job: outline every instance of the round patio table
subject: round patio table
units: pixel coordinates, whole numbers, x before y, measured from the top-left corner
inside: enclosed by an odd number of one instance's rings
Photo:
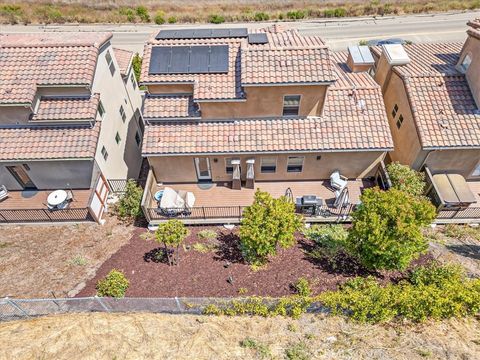
[[[67,192],[63,190],[58,190],[54,191],[48,195],[47,200],[48,205],[52,206],[53,207],[57,207],[65,202],[67,198]]]

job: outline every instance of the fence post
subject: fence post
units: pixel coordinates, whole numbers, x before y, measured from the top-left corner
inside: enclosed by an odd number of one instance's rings
[[[43,209],[43,211],[47,217],[50,221],[52,220],[49,214],[48,215],[48,210]]]
[[[239,209],[238,217],[240,221],[242,216],[242,211],[241,206],[238,206],[238,211]]]
[[[29,317],[30,317],[26,312],[13,301],[6,297],[5,299],[9,305],[10,305],[14,308],[21,312],[24,316]]]
[[[202,206],[203,215],[203,219],[206,220],[205,208],[206,207]]]
[[[3,216],[1,212],[0,211],[0,216],[6,223],[7,221],[7,219]]]
[[[111,311],[105,304],[100,297],[95,296],[94,299],[98,300],[97,301],[106,312],[111,312]]]

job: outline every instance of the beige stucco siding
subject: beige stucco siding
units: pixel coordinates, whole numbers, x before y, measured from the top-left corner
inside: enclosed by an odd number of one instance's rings
[[[212,180],[218,182],[231,180],[232,175],[225,172],[226,158],[237,158],[241,159],[242,178],[245,179],[247,159],[255,159],[255,179],[259,181],[276,180],[307,180],[328,179],[334,170],[339,170],[341,174],[351,179],[367,177],[373,175],[379,162],[384,158],[385,152],[359,152],[325,153],[320,153],[294,154],[266,154],[215,156],[207,156],[210,161]],[[196,182],[197,178],[194,163],[194,156],[150,156],[148,160],[159,182]],[[289,156],[304,156],[303,172],[299,173],[287,172],[287,160]],[[260,173],[262,157],[276,158],[276,173]]]
[[[25,170],[32,181],[39,190],[46,190],[83,188],[86,189],[90,188],[92,175],[93,164],[93,160],[65,160],[63,161],[34,161],[8,162],[0,163],[0,185],[5,185],[8,190],[22,190],[21,186],[7,169],[6,166],[18,165],[22,166],[26,164]]]
[[[480,163],[480,149],[463,149],[461,150],[437,150],[430,152],[426,158],[426,162],[425,163],[433,173],[444,172],[458,173],[467,178],[475,179],[471,175],[475,168]]]
[[[311,85],[307,86],[261,86],[245,87],[246,97],[246,101],[232,102],[203,102],[199,103],[202,116],[205,119],[211,119],[266,117],[275,117],[282,116],[283,108],[283,99],[285,95],[301,95],[299,112],[299,116],[315,116],[321,113],[327,87],[326,85]]]
[[[462,52],[460,59],[461,64],[467,54],[470,56],[472,62],[466,72],[466,77],[471,90],[477,105],[480,107],[480,39],[475,38],[470,36],[466,41],[464,46]]]
[[[139,171],[141,164],[141,155],[140,148],[135,141],[135,133],[138,128],[134,114],[140,105],[141,99],[135,98],[140,96],[139,90],[127,92],[126,87],[132,86],[131,82],[124,83],[119,70],[111,45],[108,43],[99,53],[92,91],[94,93],[100,93],[100,99],[105,110],[105,112],[102,122],[95,158],[104,176],[108,179],[124,179],[138,176]],[[108,50],[114,60],[115,68],[115,72],[112,76],[105,57]],[[101,150],[104,145],[108,153],[108,157],[106,161],[101,154]],[[126,115],[126,119],[124,123],[120,114],[120,106],[122,106]],[[115,139],[117,131],[121,139],[118,145]]]

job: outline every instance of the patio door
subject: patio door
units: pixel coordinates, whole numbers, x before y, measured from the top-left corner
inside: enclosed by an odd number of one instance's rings
[[[194,158],[195,166],[198,180],[201,181],[210,181],[212,180],[210,164],[209,159],[205,157],[202,157],[198,158]]]
[[[26,171],[23,166],[17,165],[15,166],[6,166],[6,167],[23,189],[28,190],[33,190],[38,189],[28,175]]]

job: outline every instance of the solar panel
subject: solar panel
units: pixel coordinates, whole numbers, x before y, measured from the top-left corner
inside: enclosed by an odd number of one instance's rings
[[[266,34],[264,33],[251,33],[253,34],[248,34],[248,40],[249,44],[264,44],[268,43],[268,38]]]
[[[220,38],[242,38],[248,36],[248,30],[245,28],[233,28],[229,29],[191,29],[169,30],[162,30],[157,34],[156,38],[157,40],[168,39],[197,39]]]
[[[205,46],[153,46],[149,69],[149,74],[186,74],[209,73],[224,73],[228,72],[229,64],[229,50],[228,45],[223,45]]]

